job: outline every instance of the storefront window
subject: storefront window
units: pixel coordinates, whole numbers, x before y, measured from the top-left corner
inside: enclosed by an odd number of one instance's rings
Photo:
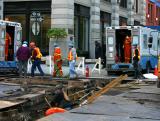
[[[127,18],[123,17],[120,16],[119,19],[119,25],[122,26],[126,26],[127,24]]]
[[[31,40],[35,40],[37,44],[37,45],[42,51],[42,53],[44,56],[48,54],[49,48],[49,39],[46,35],[46,34],[48,30],[51,26],[51,1],[22,1],[18,2],[4,2],[4,18],[8,18],[11,21],[13,21],[21,23],[22,27],[22,39],[27,41],[30,42]],[[41,22],[37,22],[37,24],[33,19],[33,17],[31,20],[31,16],[32,12],[39,12],[42,18]],[[37,31],[35,31],[35,29],[37,26]],[[38,33],[35,33],[36,32]]]
[[[13,15],[6,15],[5,18],[6,19],[10,21],[21,23],[22,29],[22,39],[25,40],[26,40],[26,28],[25,30],[26,26],[26,18],[25,14],[15,14]]]
[[[78,53],[81,57],[82,56],[88,57],[89,46],[88,42],[89,44],[89,23],[90,9],[87,7],[76,4],[75,5],[75,11],[74,24],[74,28],[75,44],[76,48],[78,48]]]
[[[51,19],[49,14],[40,14],[40,17],[42,20],[37,19],[37,21],[33,20],[31,19],[33,18],[30,18],[31,22],[30,20],[30,41],[32,41],[32,40],[36,42],[36,44],[40,47],[43,54],[44,55],[46,55],[48,53],[49,43],[49,38],[47,36],[47,32],[51,25]]]

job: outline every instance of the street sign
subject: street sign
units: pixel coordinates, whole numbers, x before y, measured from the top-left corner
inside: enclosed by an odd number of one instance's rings
[[[31,21],[37,21],[35,22],[39,21],[40,22],[44,20],[40,13],[41,12],[32,12],[30,18]]]

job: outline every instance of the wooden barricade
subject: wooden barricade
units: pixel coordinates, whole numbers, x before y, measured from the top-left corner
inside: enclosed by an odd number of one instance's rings
[[[89,103],[87,104],[91,103],[100,96],[108,91],[112,88],[116,86],[118,84],[123,80],[127,78],[129,76],[125,75],[122,75],[112,81],[103,88],[94,94],[90,96],[87,100],[82,103],[83,104]]]

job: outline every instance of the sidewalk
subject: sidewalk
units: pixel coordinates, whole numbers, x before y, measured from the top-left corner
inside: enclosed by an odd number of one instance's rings
[[[100,75],[98,71],[94,71],[92,74],[91,71],[92,70],[94,65],[92,64],[88,64],[87,66],[89,67],[90,73],[89,72],[91,78],[92,77],[106,77],[107,76],[107,72],[104,67],[104,69],[101,69],[101,73]],[[49,66],[45,64],[41,64],[42,70],[44,71],[45,75],[52,75],[53,71],[53,65],[52,67],[51,74],[50,71],[50,67]],[[69,66],[62,66],[63,74],[64,77],[68,75],[69,75]],[[82,75],[84,74],[80,71],[77,71],[77,72],[80,78],[81,77],[85,77],[85,75]],[[37,70],[36,68],[35,74],[39,74],[38,68]],[[27,73],[31,73],[31,70],[29,66],[29,72]]]

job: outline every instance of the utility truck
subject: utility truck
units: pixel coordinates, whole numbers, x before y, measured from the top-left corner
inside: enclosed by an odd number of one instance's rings
[[[117,71],[124,72],[133,72],[134,70],[133,65],[133,61],[134,51],[136,47],[139,49],[140,53],[140,59],[139,64],[142,70],[144,70],[148,71],[152,69],[156,66],[158,62],[158,58],[160,49],[160,45],[159,40],[160,39],[159,35],[159,31],[147,27],[139,26],[116,26],[114,27],[107,27],[106,30],[106,68],[108,72],[119,72]],[[127,36],[130,37],[131,41],[130,48],[126,51],[129,52],[130,53],[130,57],[128,62],[125,61],[125,56],[126,50],[124,48],[124,41]]]
[[[7,71],[14,72],[12,71],[17,72],[18,68],[17,70],[17,65],[16,54],[17,50],[21,44],[22,36],[22,28],[20,23],[8,21],[0,20],[0,71],[3,72]]]

